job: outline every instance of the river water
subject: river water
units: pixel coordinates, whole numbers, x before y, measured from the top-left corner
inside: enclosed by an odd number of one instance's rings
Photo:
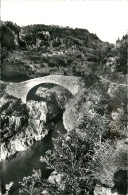
[[[30,176],[32,175],[32,172],[34,168],[36,170],[41,169],[43,179],[44,178],[48,178],[51,172],[50,170],[46,170],[46,164],[41,162],[40,161],[40,156],[44,156],[47,150],[51,149],[52,151],[53,147],[53,142],[52,138],[57,138],[59,134],[65,134],[66,130],[64,129],[62,117],[63,114],[61,110],[60,110],[57,116],[53,118],[54,125],[54,129],[50,129],[48,135],[47,135],[40,141],[38,141],[28,149],[26,151],[18,152],[14,155],[9,158],[9,159],[2,161],[1,166],[1,174],[0,172],[1,180],[2,194],[5,193],[5,185],[10,183],[11,181],[15,182],[11,189],[10,194],[11,195],[18,195],[20,186],[19,182],[23,180],[23,177]],[[59,86],[51,84],[44,84],[43,87],[45,87],[49,88],[55,92],[59,91],[64,94],[68,97],[69,97],[73,96],[68,92],[67,94],[67,90]],[[32,91],[31,89],[30,97],[28,97],[28,99],[37,100],[37,98],[35,95],[36,92],[39,87],[40,86],[36,86]],[[56,107],[55,100],[54,99],[52,103],[54,106],[54,110],[51,112],[58,112],[57,108]]]
[[[40,157],[41,155],[44,156],[46,151],[49,149],[53,149],[53,143],[52,138],[57,138],[60,132],[62,134],[66,133],[66,130],[64,129],[63,122],[61,119],[55,126],[54,130],[49,130],[49,132],[47,136],[41,141],[36,142],[35,145],[31,146],[28,150],[21,152],[18,153],[14,155],[9,159],[3,161],[2,164],[1,172],[2,184],[1,182],[2,187],[2,191],[4,194],[4,190],[5,184],[9,184],[12,180],[14,183],[14,184],[11,191],[10,190],[10,195],[16,195],[20,194],[18,193],[20,185],[19,186],[19,181],[22,181],[23,177],[32,175],[32,170],[34,169],[36,170],[41,169],[43,178],[47,178],[50,174],[50,170],[46,170],[46,166],[45,164],[40,162]]]

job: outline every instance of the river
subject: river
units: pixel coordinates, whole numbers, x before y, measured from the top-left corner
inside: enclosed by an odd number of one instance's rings
[[[57,138],[60,132],[62,134],[66,133],[66,131],[64,128],[62,118],[55,126],[54,130],[49,130],[49,132],[47,136],[41,141],[36,142],[36,143],[27,150],[22,152],[19,152],[11,157],[10,159],[4,160],[2,163],[1,170],[1,174],[2,184],[1,182],[2,188],[2,192],[4,193],[5,184],[9,184],[12,180],[14,183],[14,184],[11,191],[10,190],[10,195],[18,195],[19,188],[20,186],[19,181],[22,181],[23,177],[27,176],[32,175],[32,170],[34,169],[36,170],[41,169],[43,177],[43,178],[47,178],[50,174],[50,170],[46,170],[46,166],[45,164],[40,162],[40,157],[41,155],[44,156],[46,151],[49,149],[53,149],[53,144],[52,137]]]

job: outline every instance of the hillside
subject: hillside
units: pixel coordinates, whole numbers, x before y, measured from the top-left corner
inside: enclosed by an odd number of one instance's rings
[[[99,39],[96,34],[91,34],[88,30],[84,29],[73,29],[68,27],[64,27],[43,25],[32,25],[20,27],[15,24],[11,22],[2,22],[1,28],[2,44],[2,80],[25,80],[29,78],[33,78],[46,75],[53,74],[72,75],[79,76],[96,75],[100,73],[102,75],[104,72],[109,75],[112,72],[121,72],[126,73],[126,46],[127,38],[125,35],[121,41],[118,40],[116,48],[113,44],[109,44],[108,42],[104,42]],[[123,62],[123,67],[119,64]]]
[[[1,139],[2,179],[2,192],[10,195],[25,194],[65,195],[69,194],[74,195],[98,195],[127,194],[126,180],[127,176],[127,149],[128,145],[127,134],[127,70],[127,35],[123,36],[121,40],[118,39],[115,45],[102,41],[94,34],[85,29],[74,29],[67,27],[40,25],[33,25],[21,27],[11,22],[2,22],[1,28],[2,44],[1,87]],[[12,96],[5,92],[5,88],[11,83],[18,82],[47,75],[51,75],[52,79],[47,83],[36,86],[29,91],[26,103],[15,97],[13,89]],[[80,77],[82,83],[79,92],[73,96],[63,85],[51,84],[56,74]],[[67,85],[71,83],[66,79]],[[26,87],[22,85],[21,90]],[[19,90],[15,86],[16,92]]]

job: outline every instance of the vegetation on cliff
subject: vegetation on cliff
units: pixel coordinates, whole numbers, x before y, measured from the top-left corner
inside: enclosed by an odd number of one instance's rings
[[[21,77],[21,80],[52,74],[59,74],[68,75],[83,76],[90,75],[99,74],[103,75],[104,72],[108,74],[118,74],[118,72],[126,74],[127,70],[126,66],[127,64],[127,34],[122,39],[117,41],[116,45],[101,41],[95,34],[89,33],[89,31],[85,29],[73,29],[68,27],[64,27],[43,25],[31,25],[23,27],[19,27],[11,22],[3,22],[1,27],[2,37],[2,75],[2,79],[16,78]]]
[[[48,93],[43,91],[41,95],[38,89],[36,95],[39,101],[40,97],[44,99],[49,96],[49,106],[52,100],[56,101],[54,106],[50,109],[54,111],[55,107],[57,111],[64,111],[63,118],[64,125],[68,133],[65,135],[61,135],[58,139],[54,141],[54,151],[48,151],[44,157],[41,157],[41,161],[46,163],[53,173],[48,179],[43,180],[40,171],[34,171],[32,175],[23,179],[19,193],[22,194],[45,194],[49,195],[54,194],[69,195],[91,195],[95,192],[97,185],[110,189],[110,194],[113,190],[118,192],[123,195],[127,193],[126,184],[127,156],[127,106],[127,86],[126,82],[127,70],[127,35],[123,36],[121,40],[117,40],[115,45],[103,42],[95,35],[89,32],[85,29],[72,29],[68,27],[51,26],[43,25],[32,25],[24,27],[20,27],[10,22],[3,22],[1,28],[3,40],[2,45],[2,79],[6,80],[18,77],[22,80],[53,74],[81,76],[85,84],[79,93],[75,97],[63,98],[58,94],[54,97],[54,92]],[[24,111],[28,113],[32,111],[31,119],[25,124],[31,123],[30,126],[35,132],[37,126],[35,117],[40,113],[37,110],[41,107],[40,103],[32,109],[33,102],[28,103],[30,107],[29,112],[24,104],[21,107],[21,102],[18,100],[5,101],[2,106],[2,115],[14,115],[15,110],[20,110],[17,117],[24,115]],[[3,128],[2,132],[3,140],[10,130],[2,122]],[[48,116],[49,120],[54,116],[49,114]],[[2,116],[6,125],[5,116]],[[15,131],[15,123],[12,130]]]
[[[104,195],[109,191],[111,195],[114,191],[123,194],[123,195],[127,193],[126,183],[127,163],[127,131],[126,129],[127,125],[126,106],[125,108],[127,98],[126,93],[126,86],[114,86],[114,91],[110,83],[102,83],[101,81],[97,81],[87,89],[83,88],[79,93],[66,104],[65,110],[63,118],[68,132],[66,135],[62,135],[56,140],[54,140],[54,151],[48,151],[45,155],[40,158],[41,162],[46,163],[49,170],[54,171],[48,179],[43,180],[40,171],[35,171],[32,176],[24,178],[21,184],[20,194],[28,193],[37,194],[46,194],[50,195],[53,194],[92,195],[95,190],[95,194],[99,194],[99,191],[104,189]]]

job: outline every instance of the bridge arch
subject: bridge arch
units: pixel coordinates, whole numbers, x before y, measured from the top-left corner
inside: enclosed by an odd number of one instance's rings
[[[30,100],[37,100],[39,101],[43,99],[43,98],[46,99],[45,95],[48,94],[54,93],[53,94],[59,91],[63,93],[64,92],[70,96],[71,97],[72,97],[72,93],[67,89],[64,87],[63,86],[51,83],[42,83],[40,84],[35,86],[29,90],[26,96],[26,102]],[[41,86],[42,88],[40,92],[40,95],[42,92],[42,94],[41,98],[37,93],[40,88]],[[44,97],[43,95],[44,92]]]
[[[28,80],[23,82],[18,83],[14,83],[7,86],[6,91],[8,94],[13,96],[22,100],[22,102],[26,103],[26,100],[28,92],[34,87],[40,84],[47,83],[51,83],[62,86],[63,87],[70,91],[73,94],[71,95],[76,95],[80,89],[81,87],[82,82],[80,77],[71,76],[55,75],[48,75],[50,76],[41,77],[33,79]]]

